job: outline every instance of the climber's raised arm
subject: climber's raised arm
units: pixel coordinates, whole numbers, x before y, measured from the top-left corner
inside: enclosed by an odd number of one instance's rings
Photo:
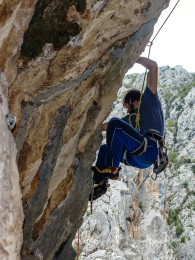
[[[156,62],[148,58],[143,57],[139,57],[137,61],[135,62],[143,66],[148,70],[147,79],[147,85],[148,87],[154,95],[157,93],[158,77],[158,66]]]

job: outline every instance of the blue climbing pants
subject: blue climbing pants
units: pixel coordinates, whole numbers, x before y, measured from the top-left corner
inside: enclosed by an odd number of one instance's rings
[[[149,137],[145,135],[140,134],[136,129],[126,122],[118,118],[112,118],[108,124],[106,135],[106,144],[102,145],[99,150],[98,157],[96,164],[97,167],[102,168],[110,166],[117,167],[118,169],[120,162],[121,162],[134,167],[142,169],[151,166],[157,158],[157,146],[156,142]],[[141,146],[142,153],[137,156],[131,154],[140,150]]]

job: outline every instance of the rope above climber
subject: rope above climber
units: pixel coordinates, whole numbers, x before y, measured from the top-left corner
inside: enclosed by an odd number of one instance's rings
[[[89,197],[90,200],[96,199],[105,193],[109,186],[108,179],[117,180],[119,176],[120,167],[119,166],[120,162],[125,164],[131,166],[141,169],[147,168],[154,164],[153,172],[156,174],[155,181],[158,174],[164,170],[168,165],[168,161],[167,150],[165,144],[165,124],[162,106],[159,99],[157,91],[158,81],[158,66],[156,62],[150,59],[149,60],[152,45],[154,41],[181,0],[178,0],[160,28],[149,43],[148,58],[140,57],[136,62],[140,64],[146,68],[144,79],[141,92],[136,89],[129,90],[123,100],[123,104],[129,114],[121,119],[117,118],[112,118],[109,122],[102,124],[102,131],[106,131],[106,144],[102,145],[99,150],[96,166],[92,167],[93,173],[93,181],[96,186],[93,190]],[[145,91],[143,91],[146,77],[147,74],[147,83]]]
[[[154,164],[157,173],[163,170],[168,165],[168,158],[164,158],[164,162],[159,170],[159,160],[163,158],[161,153],[164,146],[165,132],[165,123],[162,106],[157,93],[158,79],[158,66],[156,62],[148,58],[141,57],[135,62],[143,66],[148,70],[146,88],[143,93],[136,89],[130,89],[126,94],[123,100],[123,105],[127,110],[127,115],[121,119],[119,118],[113,118],[108,122],[104,123],[102,126],[102,131],[106,131],[106,144],[104,144],[100,147],[97,160],[96,165],[92,167],[94,183],[105,188],[105,183],[107,183],[108,179],[116,180],[119,176],[120,166],[119,168],[120,163],[142,169],[147,168]],[[136,116],[139,110],[139,126],[136,130]]]

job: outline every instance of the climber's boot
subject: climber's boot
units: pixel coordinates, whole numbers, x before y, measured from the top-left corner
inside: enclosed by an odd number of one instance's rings
[[[97,166],[93,166],[91,169],[93,170],[95,176],[96,175],[100,177],[103,177],[108,178],[113,180],[117,180],[119,176],[119,172],[121,169],[121,167],[119,167],[116,173],[112,173],[116,171],[116,168],[115,167],[111,167],[99,168]]]

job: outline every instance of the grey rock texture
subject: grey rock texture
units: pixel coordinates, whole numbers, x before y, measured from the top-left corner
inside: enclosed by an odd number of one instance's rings
[[[149,179],[143,183],[148,174],[147,170],[143,173],[133,169],[124,166],[122,180],[117,182],[111,181],[111,185],[110,190],[99,200],[93,202],[93,214],[90,214],[90,207],[86,215],[84,223],[80,230],[80,248],[81,252],[80,259],[122,259],[120,260],[129,259],[174,259],[167,230],[166,220],[166,187],[163,179],[155,183]],[[77,247],[77,239],[75,239],[74,246]]]
[[[166,125],[167,133],[166,142],[168,150],[170,163],[169,167],[159,177],[156,182],[150,179],[149,175],[153,168],[144,171],[143,173],[131,167],[124,166],[120,177],[120,181],[111,181],[111,185],[108,192],[99,199],[93,203],[93,214],[90,213],[90,206],[84,218],[84,223],[80,230],[80,259],[120,259],[124,260],[129,259],[153,259],[158,260],[162,259],[166,260],[173,259],[184,260],[195,259],[195,234],[194,230],[195,220],[194,194],[195,186],[195,162],[194,158],[195,144],[195,125],[194,120],[195,104],[195,73],[189,73],[179,65],[174,68],[167,66],[159,68],[159,94],[164,110],[166,117]],[[112,111],[108,118],[124,116],[125,111],[121,104],[124,93],[132,86],[137,88],[141,88],[144,74],[132,74],[125,77],[123,81],[123,85],[119,91],[117,100],[114,102]],[[72,244],[77,248],[77,237]]]
[[[8,105],[8,84],[4,75],[0,70],[0,135],[0,259],[5,260],[9,259],[18,260],[20,259],[20,252],[23,239],[22,229],[24,217],[23,213],[22,202],[21,200],[22,196],[19,184],[19,175],[16,162],[16,156],[17,152],[15,142],[10,130],[9,130],[6,118],[9,112]]]
[[[72,240],[82,221],[82,217],[87,207],[88,195],[91,185],[91,176],[90,167],[95,157],[95,152],[101,144],[100,125],[109,113],[125,74],[134,63],[144,49],[150,38],[155,24],[162,11],[170,2],[166,0],[154,0],[146,1],[134,0],[120,1],[116,0],[106,1],[88,0],[84,1],[78,0],[69,1],[55,0],[46,1],[40,0],[1,0],[0,5],[0,67],[8,83],[8,97],[9,111],[16,116],[17,120],[13,134],[17,150],[17,156],[13,154],[10,160],[17,161],[24,213],[25,217],[23,225],[24,240],[21,254],[23,259],[30,259],[37,258],[36,254],[45,259],[74,259],[75,253],[71,246]],[[22,243],[13,239],[13,247],[20,247]]]

